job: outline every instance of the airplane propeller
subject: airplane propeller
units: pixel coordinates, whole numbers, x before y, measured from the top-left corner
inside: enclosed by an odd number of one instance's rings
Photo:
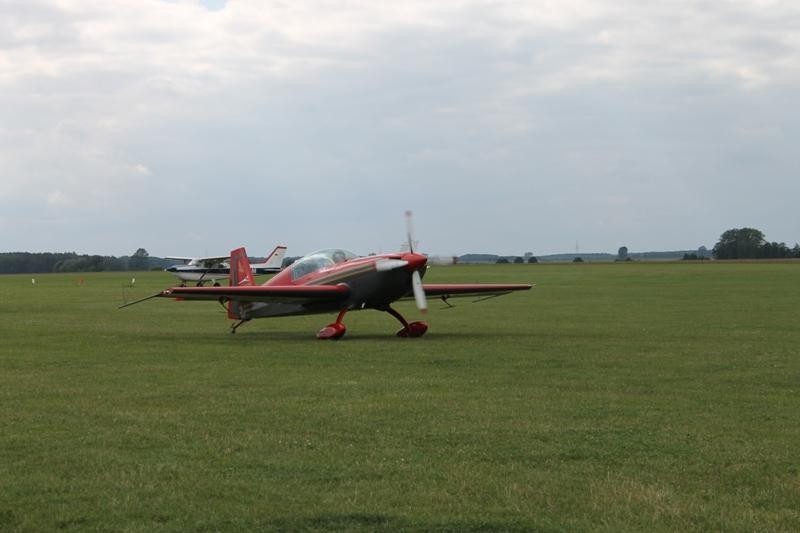
[[[427,305],[426,296],[422,285],[421,276],[418,270],[414,270],[412,273],[412,288],[417,308],[423,313],[427,313]],[[405,214],[406,216],[406,220],[408,244],[410,253],[414,253],[414,236],[412,216],[412,212],[408,209]]]
[[[419,271],[414,271],[412,274],[412,287],[415,299],[416,304],[418,308],[421,312],[426,313],[427,311],[427,303],[425,294],[424,289],[422,285],[421,278]]]

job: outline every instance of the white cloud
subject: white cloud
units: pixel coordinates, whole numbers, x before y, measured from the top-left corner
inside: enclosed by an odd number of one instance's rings
[[[60,190],[52,190],[47,196],[47,204],[54,206],[62,206],[71,204],[71,200]]]
[[[151,173],[150,169],[146,166],[140,163],[135,165],[134,164],[133,169],[136,173],[147,176],[152,174]]]

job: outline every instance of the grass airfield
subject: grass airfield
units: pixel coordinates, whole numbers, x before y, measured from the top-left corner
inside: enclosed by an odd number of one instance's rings
[[[393,337],[400,324],[384,313],[363,310],[346,315],[347,335],[339,342],[316,341],[315,332],[336,317],[330,315],[256,320],[230,335],[223,310],[217,303],[155,300],[117,311],[131,273],[40,275],[0,276],[0,531],[101,530],[135,531],[346,530],[522,531],[533,530],[800,530],[800,263],[657,263],[459,266],[430,268],[428,282],[533,282],[536,289],[474,304],[468,299],[453,300],[454,310],[431,300],[428,335],[418,340]],[[174,283],[169,273],[139,273],[127,299],[144,297]],[[419,317],[411,302],[396,306],[409,318]]]

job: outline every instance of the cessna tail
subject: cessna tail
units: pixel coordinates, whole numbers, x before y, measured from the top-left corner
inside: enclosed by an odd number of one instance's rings
[[[260,263],[252,264],[251,267],[256,274],[273,273],[280,272],[287,248],[286,246],[280,245],[275,247],[271,253],[267,257],[264,263]]]

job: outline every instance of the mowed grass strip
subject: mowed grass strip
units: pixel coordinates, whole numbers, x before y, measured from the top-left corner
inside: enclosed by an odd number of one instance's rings
[[[453,300],[454,310],[431,300],[428,335],[420,339],[396,339],[397,321],[373,310],[347,314],[347,336],[339,342],[317,342],[313,334],[334,318],[326,315],[253,321],[230,336],[222,307],[214,303],[155,300],[117,311],[125,290],[129,299],[146,296],[173,283],[165,273],[138,273],[132,290],[129,273],[70,275],[0,276],[0,531],[84,530],[91,529],[133,531],[300,530],[796,530],[800,529],[799,421],[800,263],[587,264],[432,267],[425,278],[432,282],[534,282],[536,289],[474,304],[468,299]],[[397,304],[408,317],[418,317],[411,302]]]

